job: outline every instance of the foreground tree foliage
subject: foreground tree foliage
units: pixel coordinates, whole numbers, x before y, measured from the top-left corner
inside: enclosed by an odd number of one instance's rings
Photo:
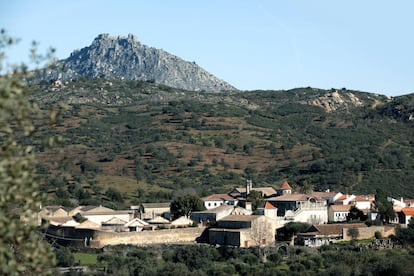
[[[171,211],[171,213],[174,219],[176,219],[182,216],[189,216],[191,212],[196,211],[201,211],[205,209],[203,202],[198,196],[192,195],[186,195],[178,197],[172,201],[170,205]]]
[[[257,249],[234,248],[224,247],[217,248],[206,245],[176,245],[174,246],[157,246],[142,248],[131,246],[117,246],[106,249],[104,253],[99,253],[97,266],[103,268],[109,275],[346,275],[411,275],[414,270],[414,256],[410,250],[403,249],[381,250],[362,249],[356,246],[348,245],[339,245],[325,246],[319,249],[315,249],[303,247],[290,247],[282,249],[277,247],[267,247],[267,260],[258,258]]]
[[[299,233],[303,233],[307,231],[311,226],[310,224],[302,222],[290,222],[286,224],[285,225],[285,226],[279,229],[278,229],[277,233],[278,239],[279,240],[289,241],[293,243],[298,232]]]
[[[50,268],[54,266],[54,257],[49,245],[44,242],[37,229],[36,225],[41,196],[39,192],[39,188],[34,178],[35,172],[35,161],[32,147],[21,145],[22,139],[26,139],[34,132],[33,117],[37,107],[27,100],[22,78],[24,74],[24,67],[17,67],[14,73],[0,77],[0,275],[19,275],[23,274],[36,275],[51,274]],[[5,62],[4,49],[14,42],[2,29],[0,39],[0,71],[5,68],[1,65]]]
[[[408,225],[407,224],[407,228],[398,227],[396,233],[396,238],[399,242],[405,246],[413,246],[414,244],[414,219],[412,218],[411,218]]]
[[[382,189],[377,189],[375,196],[375,206],[379,214],[380,218],[381,221],[385,223],[389,223],[390,221],[395,219],[396,215],[394,210],[393,207],[393,203],[388,200],[387,195]]]

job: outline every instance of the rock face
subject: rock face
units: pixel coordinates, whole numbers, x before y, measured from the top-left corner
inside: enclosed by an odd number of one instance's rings
[[[342,91],[340,94],[337,90],[332,92],[313,99],[309,99],[302,102],[305,104],[317,106],[322,107],[327,112],[333,112],[337,110],[349,110],[353,108],[363,106],[364,104],[362,100],[357,97],[357,96],[350,92],[346,92]]]
[[[137,37],[131,34],[126,37],[112,36],[108,34],[101,34],[96,37],[90,46],[84,48],[73,52],[68,59],[59,61],[57,65],[58,70],[52,70],[46,69],[41,72],[39,78],[45,80],[60,80],[75,79],[81,77],[101,77],[118,78],[128,80],[142,80],[151,81],[177,88],[196,91],[204,90],[211,91],[236,90],[236,88],[212,75],[194,63],[185,61],[180,58],[160,49],[156,49],[142,44],[138,41]]]

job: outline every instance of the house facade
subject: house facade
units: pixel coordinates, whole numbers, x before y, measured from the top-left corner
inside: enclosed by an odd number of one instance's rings
[[[215,194],[205,197],[203,197],[202,200],[206,209],[208,210],[213,209],[217,207],[225,204],[234,206],[237,205],[238,201],[238,200],[231,196],[227,194]]]
[[[289,183],[287,182],[289,181],[284,181],[279,189],[277,189],[277,195],[291,194],[292,193],[292,189]]]
[[[88,219],[88,220],[97,224],[100,225],[111,220],[117,220],[115,219],[121,220],[125,222],[127,222],[133,219],[133,212],[130,210],[125,210],[117,211],[111,210],[113,211],[97,212],[87,212],[83,213],[82,217]]]
[[[328,208],[328,221],[331,222],[343,222],[347,221],[350,209],[351,209],[352,205],[330,205]]]
[[[413,218],[414,214],[414,207],[405,207],[407,208],[402,208],[400,212],[398,212],[399,223],[406,225],[408,225],[409,224],[411,219]]]
[[[273,221],[266,216],[254,215],[246,216],[232,215],[226,217],[219,221],[216,228],[209,229],[209,241],[211,245],[231,246],[242,247],[261,246],[274,244],[275,240],[275,229]]]
[[[143,203],[138,206],[137,211],[136,217],[137,217],[144,220],[150,220],[155,218],[158,216],[169,217],[170,211],[170,205],[169,201],[164,203]]]
[[[276,219],[277,217],[277,208],[270,203],[271,202],[266,202],[264,207],[263,208],[259,208],[255,211],[260,215],[263,215],[273,219]]]
[[[280,196],[272,197],[264,200],[270,203],[277,208],[277,212],[278,216],[285,216],[286,212],[290,210],[291,211],[295,211],[301,208],[322,207],[326,209],[326,202],[317,198],[313,196],[299,193],[293,193],[291,194],[284,194]]]
[[[205,225],[210,222],[217,221],[218,221],[230,215],[243,215],[247,216],[252,214],[252,211],[243,208],[238,206],[224,205],[222,205],[212,209],[202,211],[194,212],[191,213],[190,217],[194,222],[199,223],[203,225]]]
[[[301,245],[312,247],[318,247],[325,244],[329,244],[334,243],[340,241],[344,239],[344,237],[348,239],[346,234],[349,229],[353,228],[362,229],[367,228],[367,225],[362,223],[354,224],[344,224],[329,224],[313,225],[307,232],[303,233],[297,233],[297,239],[296,244]]]
[[[74,208],[69,211],[67,215],[70,216],[74,216],[78,214],[82,216],[85,214],[102,213],[107,213],[112,212],[115,210],[102,206],[90,206],[92,205],[84,206],[83,205]]]
[[[374,195],[363,195],[361,196],[356,196],[350,203],[360,210],[370,210],[372,207],[373,203],[375,199]]]

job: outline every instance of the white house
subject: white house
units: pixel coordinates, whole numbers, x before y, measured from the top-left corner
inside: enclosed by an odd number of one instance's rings
[[[328,222],[328,217],[327,206],[319,204],[306,203],[301,205],[298,209],[294,211],[290,210],[286,211],[285,218],[285,220],[287,220],[299,222],[305,222],[311,224],[323,224]]]
[[[346,221],[349,214],[350,208],[351,210],[352,205],[332,205],[328,207],[328,221],[331,222],[341,222]]]
[[[357,197],[354,195],[350,195],[346,194],[344,195],[340,195],[342,196],[338,197],[334,200],[334,204],[337,205],[347,205],[351,204],[351,202]]]
[[[152,225],[151,227],[150,224],[138,218],[136,218],[132,220],[125,224],[125,228],[126,226],[128,228],[130,232],[138,232],[144,230],[144,228],[147,228],[152,229]]]
[[[356,196],[356,197],[352,202],[355,206],[357,208],[360,210],[366,210],[371,209],[374,200],[374,196],[370,195],[367,195],[363,196]]]
[[[196,222],[202,224],[208,222],[214,221],[218,221],[227,216],[232,215],[251,215],[252,211],[244,209],[244,208],[238,206],[222,205],[212,209],[202,211],[194,212],[191,213],[191,219]]]
[[[208,210],[213,209],[217,207],[225,204],[228,205],[237,205],[238,200],[227,194],[215,194],[205,197],[203,197],[202,200],[204,203],[205,208]]]
[[[82,217],[86,218],[90,221],[95,223],[99,225],[103,225],[103,223],[108,222],[112,220],[121,220],[125,222],[128,222],[133,219],[133,212],[130,210],[113,211],[109,211],[97,212],[92,210],[89,212],[83,212]]]
[[[339,198],[344,195],[342,193],[338,192],[331,191],[327,190],[328,191],[320,192],[316,191],[312,192],[312,196],[313,196],[322,200],[325,200],[327,205],[332,204]]]
[[[158,216],[162,216],[166,218],[170,217],[170,202],[166,202],[162,203],[143,203],[138,206],[138,207],[134,206],[134,213],[135,211],[137,217],[144,220],[150,220],[155,218]]]
[[[89,205],[85,206],[81,205],[83,206],[78,206],[70,210],[67,215],[70,216],[74,216],[78,214],[82,215],[85,213],[94,213],[105,212],[105,213],[109,212],[113,212],[115,210],[102,206],[93,206]]]
[[[408,206],[407,205],[404,201],[402,197],[400,200],[390,197],[387,197],[387,200],[390,202],[392,202],[393,206],[396,207],[404,208]]]
[[[352,228],[356,228],[360,230],[367,228],[367,225],[360,223],[348,224],[339,223],[335,224],[329,224],[313,225],[304,233],[297,233],[297,243],[305,246],[314,247],[318,247],[322,245],[327,244],[334,243],[342,240],[346,238],[348,229]]]
[[[402,211],[398,213],[399,215],[399,222],[402,224],[408,225],[410,221],[414,215],[414,207],[408,207],[400,209]]]
[[[292,193],[292,189],[288,182],[289,181],[284,181],[279,189],[277,189],[277,195],[290,194]]]
[[[290,193],[284,193],[284,194],[266,199],[264,200],[270,203],[277,208],[277,215],[278,219],[282,217],[285,220],[290,221],[305,222],[313,224],[319,224],[328,222],[328,216],[327,211],[326,200],[316,197],[312,194]]]
[[[257,214],[266,216],[270,218],[276,219],[277,217],[277,208],[270,203],[271,202],[266,202],[264,207],[262,208],[257,208]]]

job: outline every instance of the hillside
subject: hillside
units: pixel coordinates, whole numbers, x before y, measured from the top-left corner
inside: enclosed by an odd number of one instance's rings
[[[45,69],[37,72],[36,79],[38,81],[43,80],[47,81],[54,80],[59,80],[63,81],[67,80],[78,79],[83,77],[92,78],[117,78],[127,80],[139,80],[150,81],[186,90],[207,91],[237,90],[234,87],[224,81],[219,79],[203,69],[194,62],[188,62],[163,50],[150,47],[140,43],[136,36],[130,34],[128,37],[112,36],[108,34],[101,34],[96,37],[91,45],[75,51],[66,59],[58,61],[54,68]]]
[[[45,83],[28,87],[33,98],[46,108],[60,102],[69,103],[69,109],[63,113],[57,125],[50,127],[39,121],[40,129],[35,138],[39,162],[38,170],[44,192],[48,192],[50,203],[65,204],[104,204],[116,207],[146,201],[166,201],[179,194],[196,193],[201,196],[216,192],[225,192],[244,183],[246,177],[251,178],[256,186],[272,185],[278,187],[285,178],[297,189],[335,190],[352,193],[374,193],[377,188],[382,188],[392,195],[414,197],[414,137],[413,133],[414,95],[409,95],[390,99],[384,96],[348,90],[327,90],[303,88],[286,91],[263,91],[208,93],[181,90],[150,82],[98,78],[94,79],[79,79],[55,85]],[[52,149],[44,149],[43,142],[50,136],[62,136],[62,144]]]

